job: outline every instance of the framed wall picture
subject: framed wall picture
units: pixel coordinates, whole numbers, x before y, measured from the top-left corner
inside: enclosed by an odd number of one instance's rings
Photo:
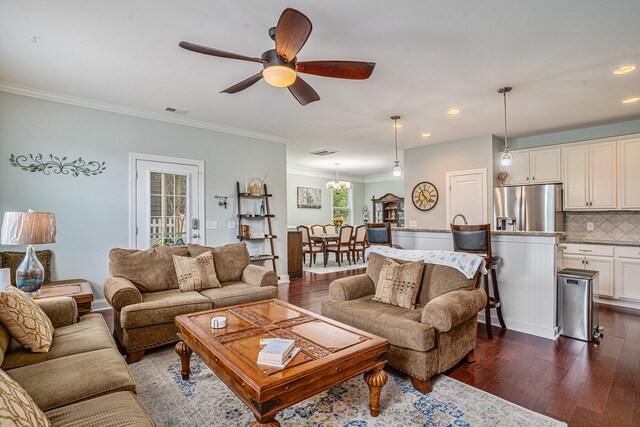
[[[297,207],[300,208],[321,209],[321,189],[317,188],[301,187],[297,187]]]

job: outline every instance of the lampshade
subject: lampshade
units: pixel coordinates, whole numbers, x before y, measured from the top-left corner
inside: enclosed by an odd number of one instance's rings
[[[56,229],[55,214],[48,212],[5,212],[4,218],[0,234],[0,244],[7,245],[21,245],[40,244],[55,243],[56,239]]]

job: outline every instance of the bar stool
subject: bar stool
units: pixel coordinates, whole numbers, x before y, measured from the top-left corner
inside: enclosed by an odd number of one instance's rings
[[[488,272],[487,276],[483,278],[483,286],[488,298],[485,308],[485,322],[488,338],[492,339],[493,335],[491,325],[491,309],[496,309],[499,322],[502,329],[507,329],[503,318],[497,278],[497,261],[492,258],[490,224],[472,225],[461,225],[451,224],[452,235],[453,239],[454,251],[476,254],[484,258]],[[492,288],[493,296],[490,296],[489,287]]]

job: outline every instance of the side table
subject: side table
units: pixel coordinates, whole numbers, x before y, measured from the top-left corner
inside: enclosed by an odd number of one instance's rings
[[[41,287],[41,292],[39,295],[32,297],[35,299],[42,299],[55,297],[68,296],[73,297],[77,304],[79,317],[91,312],[91,303],[94,299],[93,293],[89,282],[83,279],[70,279],[72,280],[52,281]]]

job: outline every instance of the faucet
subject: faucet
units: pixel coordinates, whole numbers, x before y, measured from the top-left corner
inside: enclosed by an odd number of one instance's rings
[[[456,219],[459,217],[461,217],[463,220],[465,225],[469,225],[468,224],[466,217],[462,214],[456,214],[452,219],[452,224],[455,224]]]

